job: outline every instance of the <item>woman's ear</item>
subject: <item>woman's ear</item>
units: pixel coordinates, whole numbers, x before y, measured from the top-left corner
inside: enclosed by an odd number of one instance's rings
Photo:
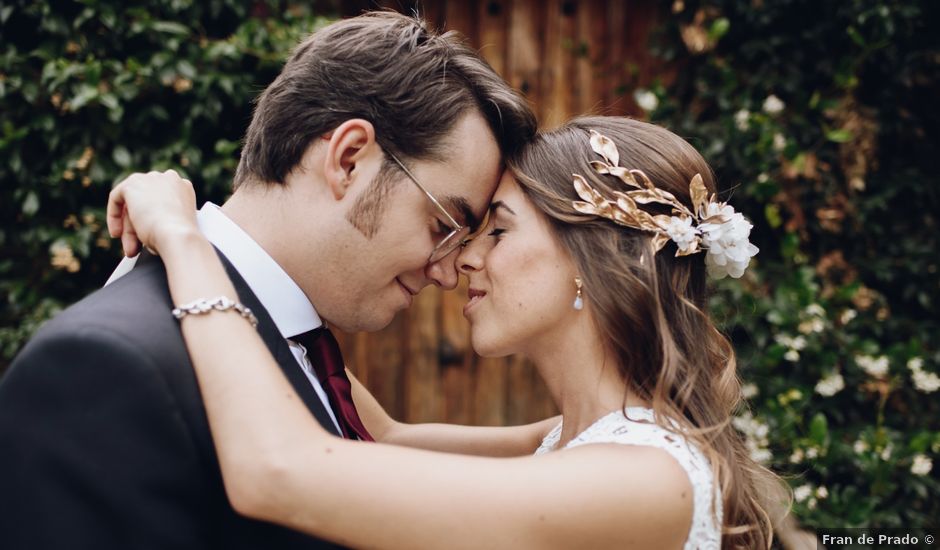
[[[344,122],[322,138],[328,140],[328,144],[323,167],[324,178],[336,200],[341,200],[345,195],[354,178],[357,165],[369,154],[377,150],[374,127],[369,121],[362,119],[351,119]]]

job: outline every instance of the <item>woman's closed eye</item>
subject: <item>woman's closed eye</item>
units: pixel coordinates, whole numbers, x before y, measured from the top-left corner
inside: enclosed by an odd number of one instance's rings
[[[494,227],[487,235],[494,238],[494,239],[498,241],[501,237],[501,236],[507,231],[503,228]]]

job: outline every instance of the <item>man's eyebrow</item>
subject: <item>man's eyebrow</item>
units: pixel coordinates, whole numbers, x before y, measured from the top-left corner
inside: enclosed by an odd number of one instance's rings
[[[490,213],[494,215],[499,208],[503,208],[511,214],[516,216],[516,213],[502,201],[495,201],[490,206]]]
[[[456,210],[459,214],[456,220],[463,225],[472,229],[476,229],[479,224],[479,218],[473,212],[468,201],[462,197],[450,196],[444,198],[443,203],[448,207],[448,211],[452,211]]]

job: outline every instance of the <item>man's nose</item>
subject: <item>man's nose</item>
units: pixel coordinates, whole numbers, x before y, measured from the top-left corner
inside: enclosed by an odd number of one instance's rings
[[[451,290],[457,287],[458,277],[456,263],[458,256],[459,247],[448,255],[435,262],[428,264],[425,271],[428,278],[436,285],[445,290]]]

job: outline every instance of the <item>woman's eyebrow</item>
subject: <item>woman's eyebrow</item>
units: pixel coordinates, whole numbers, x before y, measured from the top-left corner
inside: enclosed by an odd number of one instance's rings
[[[497,210],[501,208],[504,209],[514,216],[516,213],[502,201],[495,201],[490,206],[490,213],[495,214]]]

